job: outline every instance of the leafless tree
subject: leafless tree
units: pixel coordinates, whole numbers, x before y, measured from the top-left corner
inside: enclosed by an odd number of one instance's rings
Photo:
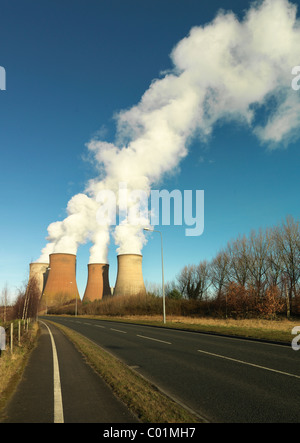
[[[249,279],[250,272],[249,269],[249,244],[248,240],[245,235],[242,237],[238,237],[238,239],[234,241],[229,242],[227,249],[230,258],[229,277],[230,281],[235,281],[241,286],[245,287]]]
[[[210,278],[209,265],[207,261],[202,261],[198,266],[192,265],[185,266],[177,277],[179,291],[188,299],[201,300],[204,298],[211,283]]]
[[[255,290],[255,294],[258,301],[260,299],[264,292],[267,280],[267,274],[270,263],[268,259],[268,253],[270,245],[269,237],[260,229],[258,232],[254,231],[251,232],[249,240],[249,256],[248,261],[249,275],[250,283]]]
[[[210,267],[209,263],[205,260],[201,262],[200,263],[196,269],[197,278],[197,282],[199,286],[199,294],[198,298],[201,300],[206,297],[207,293],[208,290],[211,285],[211,276]]]
[[[280,253],[276,246],[276,243],[274,233],[274,229],[273,228],[266,230],[266,235],[268,239],[269,248],[268,249],[267,259],[268,265],[266,279],[267,277],[268,286],[276,287],[280,287],[280,280],[282,265],[282,258]]]
[[[13,317],[21,319],[33,318],[37,315],[39,299],[40,297],[40,292],[36,278],[31,278],[27,284],[24,283],[23,287],[19,288],[17,297],[13,307]]]
[[[227,307],[228,293],[237,307],[247,313],[252,312],[259,306],[261,312],[269,312],[271,307],[278,309],[285,302],[287,315],[291,314],[293,307],[298,310],[300,306],[300,240],[299,221],[295,221],[290,215],[281,225],[264,230],[252,231],[248,237],[240,236],[236,239],[229,242],[225,250],[221,250],[210,263],[203,261],[197,266],[193,265],[185,266],[177,277],[177,288],[186,298],[201,300],[208,294],[209,287],[213,288],[213,294],[217,300],[222,301],[224,295]]]
[[[6,322],[7,318],[7,309],[9,302],[9,295],[8,286],[6,283],[2,290],[1,297],[0,307],[2,304],[3,310],[3,321]]]
[[[273,233],[273,238],[276,250],[279,255],[281,268],[280,271],[282,281],[286,281],[289,300],[289,303],[292,304],[293,294],[296,298],[297,290],[297,285],[300,278],[300,238],[299,221],[295,221],[292,216],[288,216],[282,225],[274,228]]]
[[[229,272],[230,258],[228,252],[224,251],[220,251],[217,255],[211,262],[211,282],[216,291],[216,295],[218,299],[221,297],[223,289],[228,282],[229,278]]]

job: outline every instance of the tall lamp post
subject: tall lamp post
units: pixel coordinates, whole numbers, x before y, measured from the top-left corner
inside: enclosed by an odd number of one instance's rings
[[[163,253],[163,244],[162,233],[159,231],[148,228],[144,228],[145,231],[156,232],[160,234],[161,240],[161,251],[162,269],[162,288],[163,306],[163,321],[165,325],[166,323],[166,316],[165,299],[165,295],[164,276],[164,272]]]

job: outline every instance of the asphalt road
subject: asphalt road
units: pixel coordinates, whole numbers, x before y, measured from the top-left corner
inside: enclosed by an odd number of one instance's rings
[[[118,400],[103,380],[94,372],[74,346],[59,329],[49,324],[41,323],[41,333],[37,347],[33,350],[20,383],[0,418],[0,423],[138,423],[137,418],[130,413],[123,403]],[[55,359],[54,355],[57,357],[57,365],[54,364]],[[54,352],[51,334],[54,342]]]
[[[173,398],[186,405],[209,422],[222,423],[300,423],[300,351],[296,352],[289,346],[271,344],[212,335],[106,321],[77,318],[51,317],[51,319],[79,332],[95,342],[137,371]]]

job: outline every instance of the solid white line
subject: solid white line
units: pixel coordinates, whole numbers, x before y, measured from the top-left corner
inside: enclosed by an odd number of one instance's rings
[[[276,373],[300,379],[300,376],[293,374],[284,372],[266,367],[254,364],[240,360],[235,359],[217,354],[212,353],[201,350],[198,350],[198,352],[206,354],[212,356],[224,359],[242,364],[246,365]]]
[[[42,323],[46,326],[49,332],[51,340],[53,355],[53,361],[54,383],[54,423],[64,423],[63,405],[62,400],[61,386],[59,368],[57,352],[55,342],[51,331],[47,324],[43,322]]]
[[[138,335],[136,336],[143,338],[159,342],[167,344],[170,344],[168,345],[172,344],[172,343],[157,339],[156,339],[149,337],[136,334]]]
[[[110,328],[113,332],[114,331],[126,334],[127,332],[121,330]]]

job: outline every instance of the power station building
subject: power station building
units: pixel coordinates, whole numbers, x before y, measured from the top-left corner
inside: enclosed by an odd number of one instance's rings
[[[65,305],[80,299],[79,293],[76,280],[76,255],[65,253],[54,253],[49,255],[49,263],[30,263],[30,278],[36,278],[41,294],[40,306],[42,310],[51,307]],[[142,255],[138,254],[121,254],[117,256],[117,276],[113,296],[127,296],[142,295],[146,293],[142,270]],[[109,283],[109,265],[105,263],[92,263],[88,265],[88,276],[86,286],[82,302],[92,302],[112,295],[112,291]]]
[[[40,298],[42,294],[47,281],[48,273],[49,263],[41,263],[35,262],[30,264],[29,281],[33,279],[35,279],[40,293]]]
[[[146,289],[144,283],[142,271],[142,255],[138,254],[120,254],[117,258],[118,262],[118,266],[117,277],[114,292],[114,296],[129,296],[141,294],[146,294]]]
[[[66,304],[79,298],[79,294],[76,279],[76,255],[60,253],[54,253],[49,256],[50,260],[49,265],[49,272],[46,284],[43,292],[41,301],[42,305],[48,307]]]
[[[89,301],[100,300],[104,297],[111,295],[111,291],[109,283],[109,264],[88,264],[88,278],[84,296],[82,301],[85,302]]]

